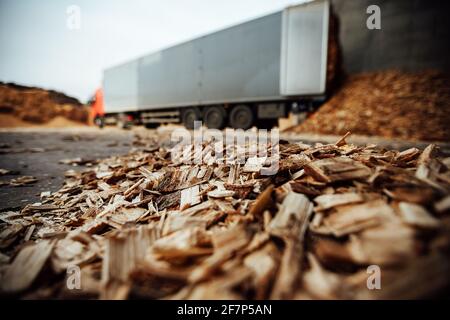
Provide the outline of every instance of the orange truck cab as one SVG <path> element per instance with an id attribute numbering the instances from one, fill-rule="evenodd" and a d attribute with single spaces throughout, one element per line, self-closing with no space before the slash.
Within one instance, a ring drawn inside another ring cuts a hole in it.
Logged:
<path id="1" fill-rule="evenodd" d="M 103 90 L 100 88 L 98 88 L 95 93 L 95 96 L 94 101 L 91 108 L 91 119 L 93 119 L 95 124 L 100 125 L 98 126 L 103 127 L 104 119 L 105 111 L 104 113 L 104 109 Z"/>

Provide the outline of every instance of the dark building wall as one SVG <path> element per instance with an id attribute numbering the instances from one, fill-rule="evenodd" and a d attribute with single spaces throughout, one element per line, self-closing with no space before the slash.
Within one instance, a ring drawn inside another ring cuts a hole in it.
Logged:
<path id="1" fill-rule="evenodd" d="M 431 68 L 450 72 L 450 1 L 442 0 L 331 0 L 333 9 L 339 20 L 339 34 L 343 66 L 345 71 L 350 73 L 397 68 L 408 71 L 418 71 Z M 381 30 L 369 30 L 366 26 L 366 21 L 369 16 L 366 12 L 368 5 L 378 5 L 381 10 Z"/>

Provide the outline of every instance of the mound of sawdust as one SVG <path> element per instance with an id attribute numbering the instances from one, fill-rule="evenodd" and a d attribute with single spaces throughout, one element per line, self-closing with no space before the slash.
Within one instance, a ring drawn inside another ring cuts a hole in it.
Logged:
<path id="1" fill-rule="evenodd" d="M 38 124 L 22 120 L 16 116 L 9 114 L 0 114 L 0 128 L 12 128 L 35 127 L 57 128 L 70 127 L 86 126 L 86 124 L 79 122 L 70 120 L 64 117 L 58 116 L 52 119 L 46 123 Z"/>
<path id="2" fill-rule="evenodd" d="M 78 122 L 87 123 L 89 115 L 89 107 L 82 104 L 76 99 L 68 96 L 62 93 L 51 90 L 46 90 L 39 88 L 22 86 L 10 83 L 8 84 L 0 83 L 0 107 L 1 117 L 6 114 L 15 116 L 16 118 L 26 122 L 38 124 L 45 124 L 57 117 L 62 117 Z M 16 126 L 25 126 L 27 123 L 20 123 Z M 13 127 L 13 124 L 6 123 L 5 126 Z M 4 119 L 2 122 L 6 122 Z"/>
<path id="3" fill-rule="evenodd" d="M 407 73 L 391 70 L 353 75 L 348 78 L 343 85 L 332 97 L 304 122 L 291 131 L 341 135 L 349 131 L 356 134 L 429 141 L 450 141 L 450 78 L 446 75 L 433 71 L 414 73 Z"/>
<path id="4" fill-rule="evenodd" d="M 1 113 L 0 116 L 0 127 L 3 128 L 22 127 L 26 127 L 35 126 L 34 124 L 26 121 L 24 121 L 14 115 Z"/>
<path id="5" fill-rule="evenodd" d="M 86 126 L 86 124 L 79 122 L 71 120 L 61 116 L 57 116 L 42 126 L 47 127 L 58 128 L 65 127 L 84 126 Z"/>

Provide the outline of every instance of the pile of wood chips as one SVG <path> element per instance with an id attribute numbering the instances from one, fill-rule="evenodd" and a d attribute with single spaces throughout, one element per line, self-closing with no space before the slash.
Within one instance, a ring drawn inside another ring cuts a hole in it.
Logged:
<path id="1" fill-rule="evenodd" d="M 67 171 L 64 186 L 38 203 L 24 207 L 21 211 L 0 213 L 1 289 L 3 295 L 25 298 L 98 298 L 115 299 L 136 298 L 181 299 L 375 299 L 437 297 L 448 291 L 450 272 L 450 158 L 439 158 L 437 148 L 432 144 L 423 151 L 414 148 L 403 151 L 382 150 L 373 145 L 362 147 L 347 144 L 344 137 L 334 144 L 327 145 L 279 142 L 280 158 L 278 174 L 271 176 L 260 175 L 264 162 L 249 157 L 245 163 L 190 165 L 172 161 L 170 145 L 160 140 L 140 140 L 128 155 L 101 160 L 96 167 L 79 172 Z M 381 271 L 381 290 L 371 277 Z M 211 156 L 211 144 L 205 143 L 204 154 Z M 77 266 L 80 270 L 81 288 L 77 290 Z"/>
<path id="2" fill-rule="evenodd" d="M 298 132 L 310 132 L 342 135 L 348 130 L 356 134 L 428 141 L 450 141 L 450 79 L 448 75 L 433 71 L 414 73 L 407 73 L 391 70 L 349 76 L 339 90 L 322 106 L 303 123 L 291 130 Z"/>
<path id="3" fill-rule="evenodd" d="M 41 124 L 46 123 L 57 117 L 63 117 L 67 119 L 83 123 L 87 123 L 89 114 L 89 107 L 82 104 L 76 99 L 56 91 L 18 85 L 11 83 L 4 83 L 0 82 L 0 113 L 9 114 L 14 116 L 24 121 L 32 123 Z"/>

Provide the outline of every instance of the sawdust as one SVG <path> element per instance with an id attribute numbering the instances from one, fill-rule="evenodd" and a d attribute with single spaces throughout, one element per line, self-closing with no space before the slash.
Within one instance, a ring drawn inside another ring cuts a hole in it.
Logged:
<path id="1" fill-rule="evenodd" d="M 20 128 L 31 127 L 54 128 L 77 127 L 83 127 L 88 126 L 81 122 L 74 121 L 61 116 L 58 116 L 43 124 L 38 124 L 27 121 L 22 120 L 14 115 L 8 114 L 0 114 L 0 128 Z"/>
<path id="2" fill-rule="evenodd" d="M 428 71 L 416 73 L 406 73 L 390 70 L 349 76 L 340 89 L 323 105 L 302 124 L 291 130 L 295 132 L 309 132 L 342 135 L 348 130 L 355 134 L 428 141 L 450 141 L 450 130 L 448 125 L 450 121 L 450 80 L 448 76 L 436 71 Z"/>
<path id="3" fill-rule="evenodd" d="M 30 127 L 35 126 L 34 124 L 26 121 L 24 121 L 17 117 L 13 115 L 9 114 L 0 114 L 0 127 L 3 128 L 23 127 Z"/>
<path id="4" fill-rule="evenodd" d="M 0 117 L 3 118 L 8 115 L 16 117 L 18 119 L 7 118 L 1 120 L 3 127 L 28 126 L 27 123 L 42 124 L 48 123 L 53 119 L 59 117 L 63 117 L 70 120 L 83 123 L 87 123 L 89 114 L 89 108 L 81 103 L 76 99 L 59 92 L 32 87 L 23 86 L 10 83 L 0 83 Z M 56 126 L 61 126 L 61 120 L 55 121 Z M 9 124 L 7 120 L 12 120 Z"/>

